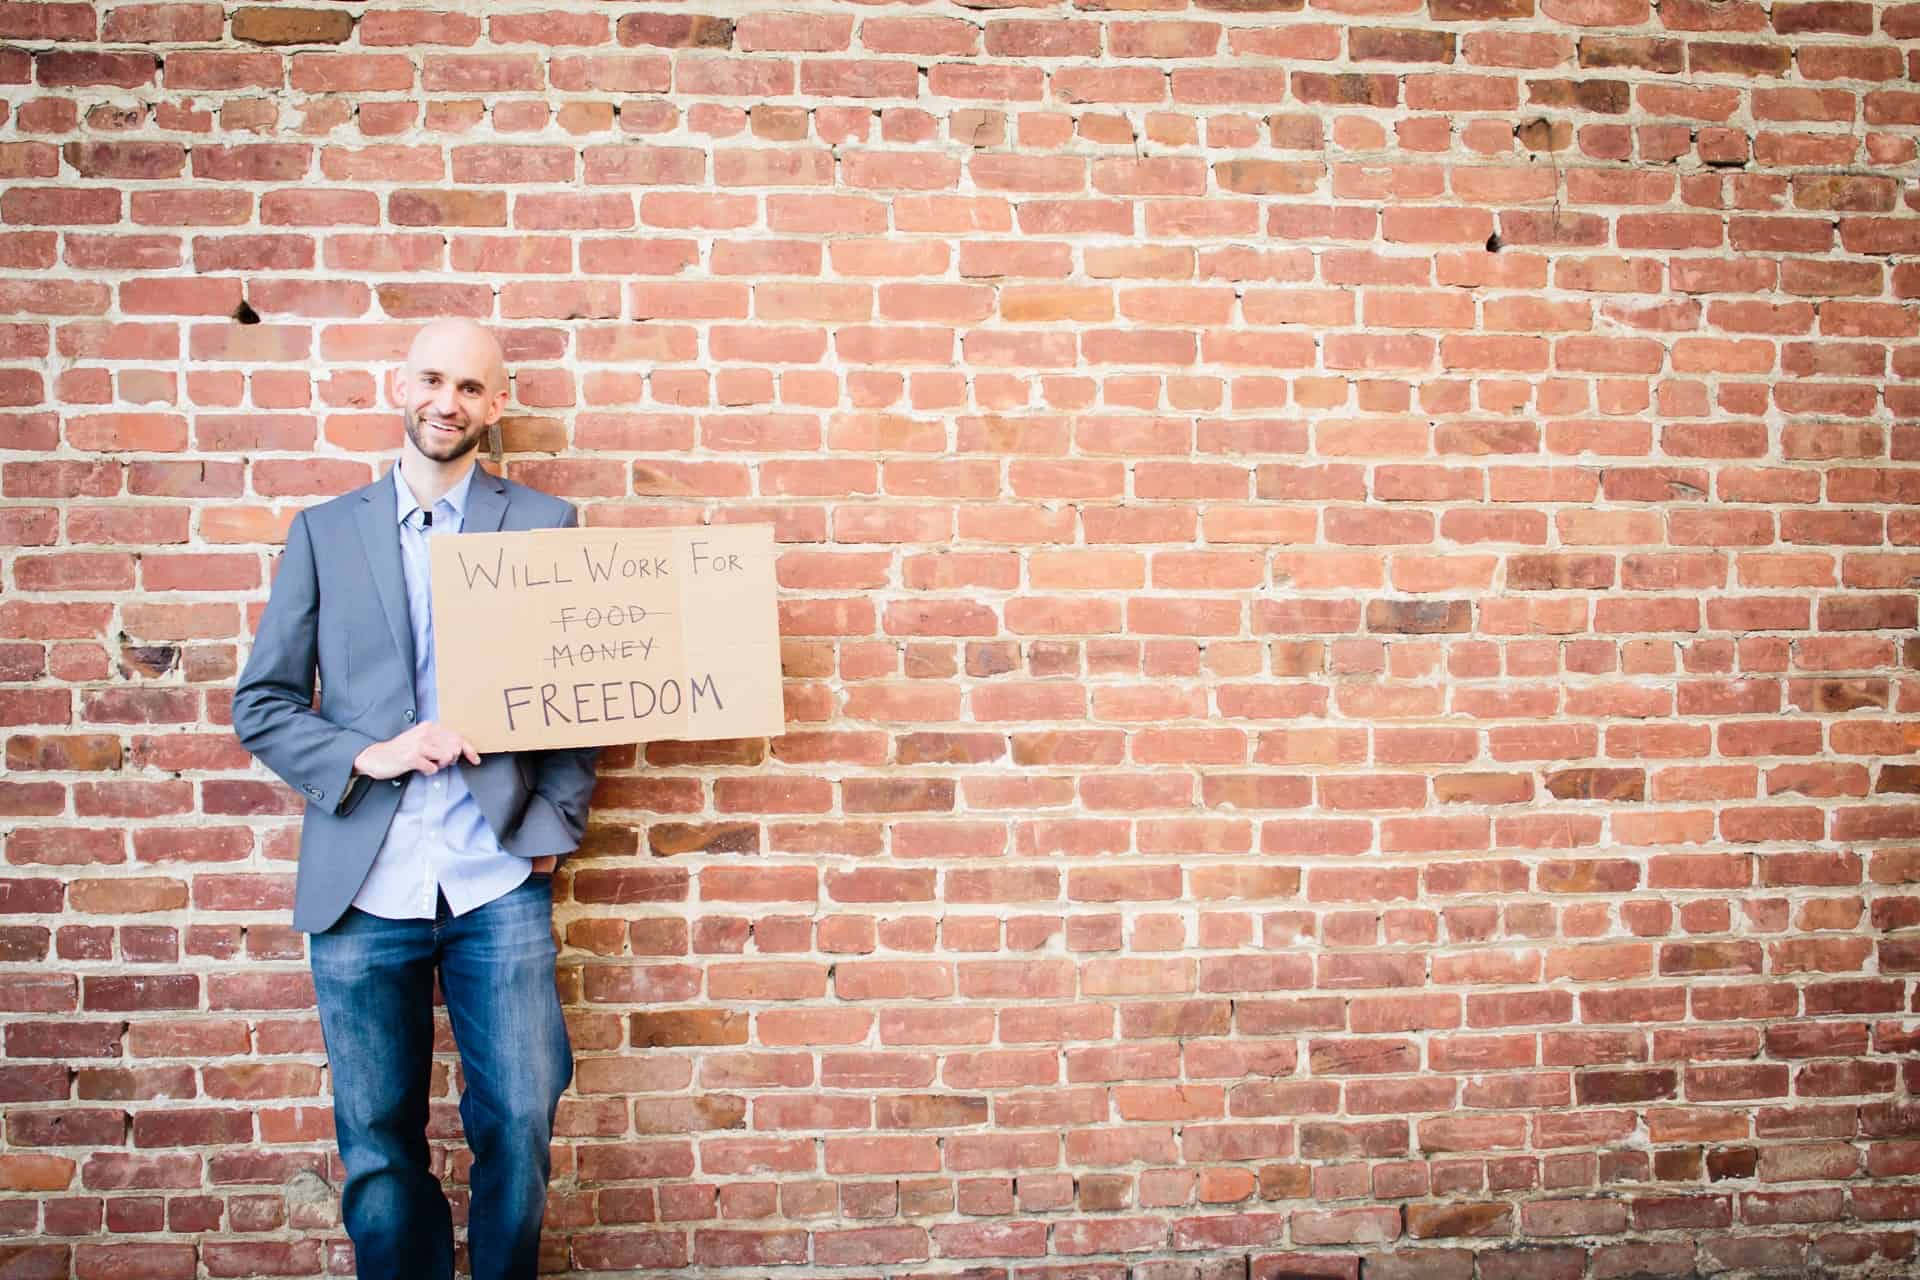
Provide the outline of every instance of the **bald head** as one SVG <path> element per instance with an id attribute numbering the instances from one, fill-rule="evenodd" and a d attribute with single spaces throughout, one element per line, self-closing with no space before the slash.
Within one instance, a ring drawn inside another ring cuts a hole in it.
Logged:
<path id="1" fill-rule="evenodd" d="M 428 369 L 447 375 L 481 376 L 489 394 L 506 391 L 506 373 L 504 351 L 490 330 L 469 319 L 451 318 L 430 322 L 419 331 L 409 348 L 406 368 L 410 377 Z"/>

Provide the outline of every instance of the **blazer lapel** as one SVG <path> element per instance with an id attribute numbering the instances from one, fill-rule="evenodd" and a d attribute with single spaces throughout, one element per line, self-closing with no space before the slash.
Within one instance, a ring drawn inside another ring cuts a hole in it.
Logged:
<path id="1" fill-rule="evenodd" d="M 399 542 L 399 531 L 392 485 L 398 482 L 390 471 L 388 480 L 371 485 L 363 497 L 357 523 L 375 589 L 398 651 L 404 657 L 406 670 L 413 671 L 416 663 Z"/>
<path id="2" fill-rule="evenodd" d="M 462 528 L 464 533 L 492 533 L 500 531 L 507 507 L 506 487 L 499 477 L 493 475 L 476 465 L 470 486 Z"/>

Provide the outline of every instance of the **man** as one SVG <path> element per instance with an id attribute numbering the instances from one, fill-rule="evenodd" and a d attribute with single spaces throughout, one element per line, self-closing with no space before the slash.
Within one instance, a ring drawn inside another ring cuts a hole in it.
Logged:
<path id="1" fill-rule="evenodd" d="M 464 1069 L 461 1115 L 472 1154 L 468 1241 L 474 1280 L 535 1276 L 555 1109 L 573 1069 L 555 986 L 550 873 L 584 831 L 595 751 L 498 752 L 483 759 L 438 715 L 427 540 L 452 534 L 574 526 L 571 505 L 478 469 L 476 446 L 502 415 L 509 395 L 502 351 L 492 335 L 470 322 L 435 322 L 421 331 L 389 386 L 406 428 L 398 464 L 382 480 L 297 515 L 233 703 L 234 727 L 247 749 L 306 797 L 293 924 L 308 933 L 315 990 L 332 1077 L 338 1140 L 346 1175 L 342 1208 L 362 1279 L 439 1280 L 453 1276 L 451 1211 L 429 1166 L 428 1115 L 436 974 Z"/>

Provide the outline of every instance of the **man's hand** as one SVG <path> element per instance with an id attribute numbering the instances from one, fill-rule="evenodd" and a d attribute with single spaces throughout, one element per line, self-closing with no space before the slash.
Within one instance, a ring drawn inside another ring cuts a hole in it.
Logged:
<path id="1" fill-rule="evenodd" d="M 352 769 L 357 773 L 378 780 L 392 779 L 408 772 L 418 772 L 429 775 L 463 757 L 471 764 L 479 764 L 480 756 L 458 733 L 436 722 L 423 722 L 393 738 L 364 748 L 354 760 Z"/>

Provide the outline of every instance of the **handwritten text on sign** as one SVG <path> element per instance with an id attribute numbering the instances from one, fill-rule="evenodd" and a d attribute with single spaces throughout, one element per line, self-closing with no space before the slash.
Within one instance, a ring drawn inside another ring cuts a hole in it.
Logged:
<path id="1" fill-rule="evenodd" d="M 441 718 L 482 752 L 673 740 L 777 736 L 783 721 L 771 527 L 744 525 L 665 530 L 574 529 L 436 537 L 430 541 L 434 620 Z"/>

